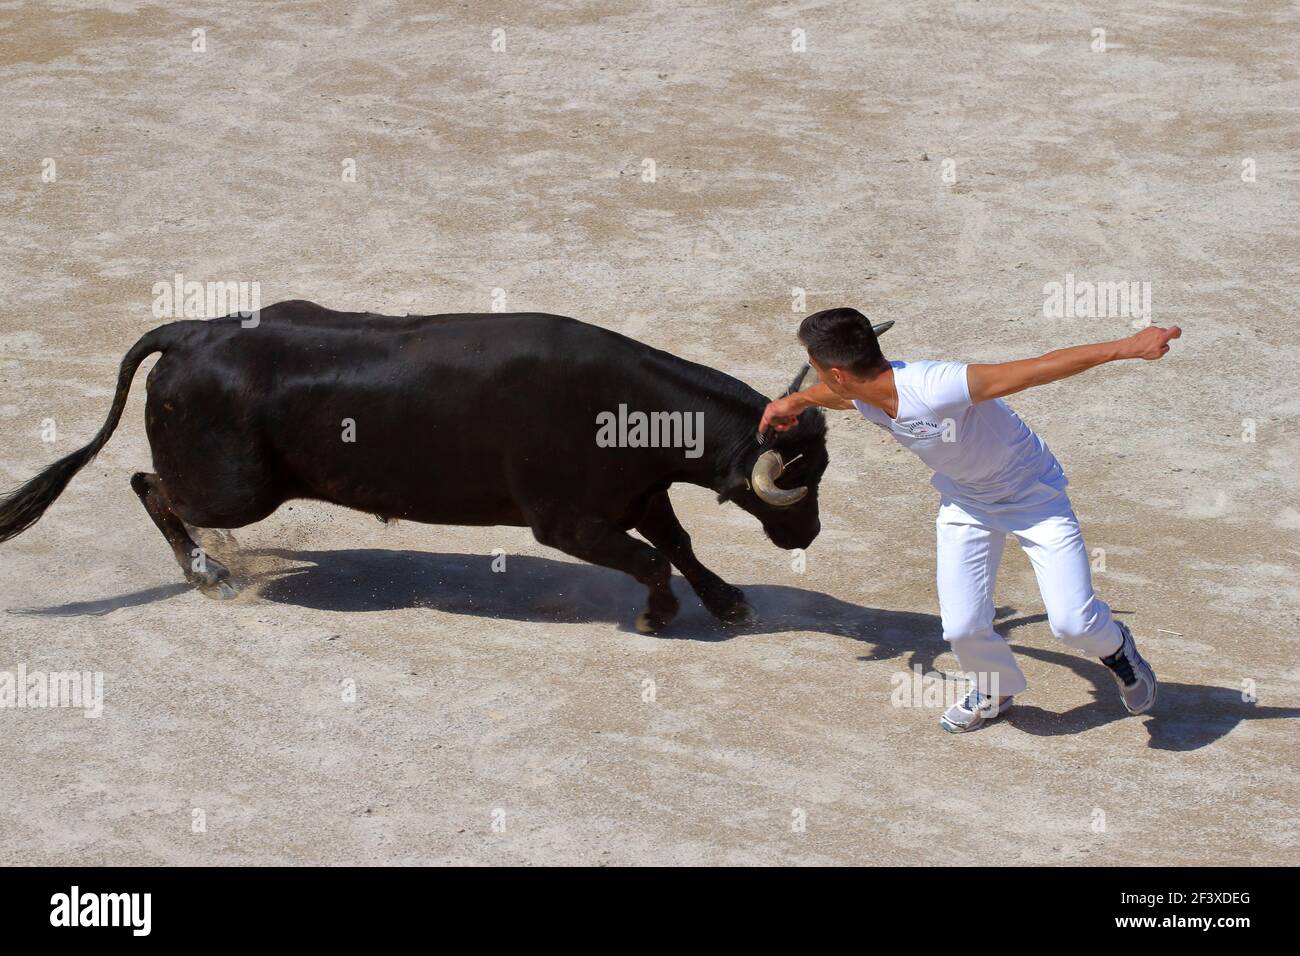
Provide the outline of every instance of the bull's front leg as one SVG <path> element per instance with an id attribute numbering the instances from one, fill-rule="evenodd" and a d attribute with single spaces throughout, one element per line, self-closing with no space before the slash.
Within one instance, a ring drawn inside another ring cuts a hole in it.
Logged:
<path id="1" fill-rule="evenodd" d="M 636 526 L 636 530 L 669 558 L 691 585 L 707 609 L 715 616 L 728 623 L 738 624 L 750 619 L 754 613 L 741 590 L 729 584 L 701 563 L 693 552 L 691 538 L 679 521 L 672 507 L 668 494 L 665 490 L 653 495 L 649 501 L 644 515 Z"/>
<path id="2" fill-rule="evenodd" d="M 532 528 L 537 541 L 585 561 L 625 572 L 644 584 L 649 590 L 647 609 L 637 617 L 636 629 L 645 634 L 655 633 L 668 625 L 678 612 L 679 603 L 671 590 L 671 565 L 669 559 L 653 547 L 635 539 L 626 532 L 602 518 L 590 515 L 566 513 L 533 517 Z"/>

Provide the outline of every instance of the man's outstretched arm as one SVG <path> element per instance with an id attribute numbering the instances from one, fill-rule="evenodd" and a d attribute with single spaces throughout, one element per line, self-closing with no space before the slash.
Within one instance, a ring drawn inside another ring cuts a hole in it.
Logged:
<path id="1" fill-rule="evenodd" d="M 970 364 L 967 369 L 967 382 L 972 403 L 994 399 L 1072 376 L 1107 362 L 1136 358 L 1151 360 L 1158 359 L 1169 351 L 1169 341 L 1181 336 L 1181 329 L 1175 325 L 1167 329 L 1156 326 L 1150 326 L 1125 339 L 1056 350 L 1036 358 L 993 364 Z"/>

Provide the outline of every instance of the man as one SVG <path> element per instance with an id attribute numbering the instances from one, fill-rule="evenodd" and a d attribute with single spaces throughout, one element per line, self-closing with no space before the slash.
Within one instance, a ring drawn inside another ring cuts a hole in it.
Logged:
<path id="1" fill-rule="evenodd" d="M 995 364 L 886 361 L 868 319 L 855 309 L 840 308 L 815 313 L 804 320 L 797 333 L 821 382 L 768 404 L 758 429 L 788 430 L 807 406 L 858 411 L 920 457 L 936 472 L 931 482 L 941 495 L 937 524 L 937 579 L 943 634 L 973 685 L 964 700 L 945 711 L 940 725 L 952 734 L 974 730 L 1004 712 L 1027 683 L 1007 643 L 994 630 L 994 584 L 1007 533 L 1015 536 L 1032 563 L 1053 634 L 1063 642 L 1100 659 L 1116 679 L 1125 708 L 1134 715 L 1146 712 L 1155 703 L 1157 683 L 1153 670 L 1137 651 L 1132 634 L 1093 593 L 1088 555 L 1066 491 L 1067 478 L 1046 444 L 1001 400 L 1004 396 L 1076 375 L 1104 363 L 1125 359 L 1160 359 L 1182 331 L 1151 326 L 1124 340 L 1060 349 L 1035 358 Z"/>

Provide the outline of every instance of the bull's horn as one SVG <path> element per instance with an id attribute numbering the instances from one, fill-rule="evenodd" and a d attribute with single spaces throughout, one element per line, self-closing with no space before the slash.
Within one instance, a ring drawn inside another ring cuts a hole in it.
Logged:
<path id="1" fill-rule="evenodd" d="M 783 472 L 785 465 L 781 455 L 776 450 L 769 450 L 761 454 L 756 460 L 751 473 L 751 484 L 754 492 L 763 502 L 776 507 L 787 507 L 795 504 L 804 498 L 809 491 L 805 485 L 792 489 L 783 489 L 776 486 L 775 481 Z"/>
<path id="2" fill-rule="evenodd" d="M 789 395 L 799 390 L 810 369 L 809 363 L 804 363 L 784 394 Z"/>
<path id="3" fill-rule="evenodd" d="M 873 332 L 878 336 L 889 330 L 895 323 L 894 320 L 886 320 L 888 321 L 873 325 Z"/>

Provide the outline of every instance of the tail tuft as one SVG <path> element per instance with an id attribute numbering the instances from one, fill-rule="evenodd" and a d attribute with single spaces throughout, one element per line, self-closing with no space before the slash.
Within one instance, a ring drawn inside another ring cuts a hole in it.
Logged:
<path id="1" fill-rule="evenodd" d="M 92 444 L 87 446 L 60 459 L 12 492 L 0 499 L 0 542 L 8 541 L 35 523 L 66 487 L 76 473 L 92 459 L 97 451 Z"/>
<path id="2" fill-rule="evenodd" d="M 10 540 L 35 523 L 62 492 L 74 476 L 93 459 L 107 443 L 120 419 L 135 372 L 145 357 L 156 351 L 164 351 L 173 340 L 176 325 L 159 327 L 146 334 L 128 351 L 121 364 L 116 393 L 106 422 L 91 442 L 84 447 L 56 461 L 20 487 L 0 498 L 0 543 Z"/>

